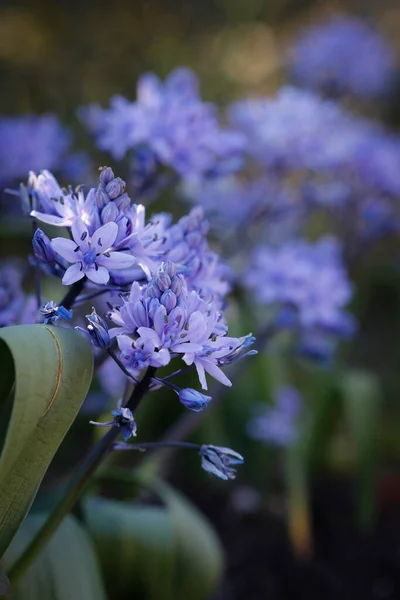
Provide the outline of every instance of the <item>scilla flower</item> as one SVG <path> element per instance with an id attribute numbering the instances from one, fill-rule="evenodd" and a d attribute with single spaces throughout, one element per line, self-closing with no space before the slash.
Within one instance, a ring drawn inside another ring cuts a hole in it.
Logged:
<path id="1" fill-rule="evenodd" d="M 200 454 L 202 461 L 202 468 L 206 471 L 224 480 L 234 479 L 236 475 L 236 469 L 231 466 L 234 465 L 243 464 L 244 459 L 240 454 L 229 448 L 213 446 L 214 445 L 203 445 L 200 449 Z"/>
<path id="2" fill-rule="evenodd" d="M 126 253 L 113 251 L 112 247 L 118 234 L 118 227 L 116 223 L 110 222 L 100 227 L 90 237 L 87 227 L 81 218 L 77 217 L 72 224 L 71 229 L 73 240 L 59 237 L 52 240 L 52 247 L 60 256 L 72 264 L 66 271 L 62 281 L 63 285 L 70 285 L 86 276 L 96 284 L 106 284 L 110 279 L 109 269 L 124 269 L 134 264 L 134 257 Z"/>

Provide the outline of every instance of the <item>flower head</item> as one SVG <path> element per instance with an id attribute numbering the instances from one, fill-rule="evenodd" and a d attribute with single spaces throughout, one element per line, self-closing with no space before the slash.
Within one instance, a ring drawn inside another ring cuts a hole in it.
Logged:
<path id="1" fill-rule="evenodd" d="M 86 276 L 96 284 L 105 284 L 109 281 L 110 275 L 109 270 L 120 269 L 125 269 L 134 263 L 134 257 L 127 253 L 112 251 L 118 232 L 118 227 L 114 221 L 100 227 L 90 236 L 88 229 L 81 218 L 77 217 L 72 223 L 71 230 L 73 241 L 62 237 L 54 238 L 51 242 L 53 249 L 63 258 L 72 264 L 66 271 L 62 281 L 63 285 L 70 285 Z"/>
<path id="2" fill-rule="evenodd" d="M 243 464 L 244 458 L 239 454 L 231 449 L 223 447 L 219 447 L 211 445 L 203 445 L 200 450 L 200 454 L 202 461 L 202 468 L 206 471 L 213 474 L 222 479 L 226 480 L 235 478 L 236 474 L 236 469 L 231 466 L 234 465 Z"/>
<path id="3" fill-rule="evenodd" d="M 185 277 L 177 272 L 176 266 L 170 262 L 163 264 L 151 280 L 141 288 L 137 282 L 132 285 L 129 297 L 125 299 L 122 305 L 113 307 L 108 316 L 118 326 L 110 331 L 111 337 L 116 337 L 121 352 L 120 357 L 127 369 L 136 377 L 146 366 L 165 367 L 174 357 L 181 356 L 187 365 L 195 364 L 203 390 L 207 389 L 206 372 L 222 383 L 230 387 L 231 383 L 221 370 L 225 357 L 230 363 L 239 347 L 243 347 L 244 338 L 232 338 L 227 336 L 227 327 L 220 312 L 212 301 L 206 302 L 195 290 L 189 292 Z"/>
<path id="4" fill-rule="evenodd" d="M 219 127 L 215 106 L 203 102 L 199 96 L 197 78 L 190 70 L 181 68 L 173 71 L 163 84 L 153 73 L 145 74 L 139 79 L 137 100 L 133 103 L 120 96 L 112 97 L 110 109 L 102 109 L 97 105 L 93 105 L 81 111 L 82 118 L 88 127 L 95 135 L 101 149 L 110 151 L 115 159 L 121 159 L 131 149 L 142 146 L 147 146 L 161 164 L 171 166 L 180 176 L 185 176 L 211 172 L 225 164 L 230 165 L 233 159 L 243 152 L 244 142 L 242 135 L 232 131 L 224 131 Z"/>
<path id="5" fill-rule="evenodd" d="M 364 98 L 375 98 L 387 93 L 391 86 L 395 75 L 395 59 L 394 54 L 387 41 L 367 23 L 354 17 L 339 15 L 306 29 L 295 43 L 289 56 L 289 68 L 293 79 L 301 85 L 315 89 L 331 95 L 351 94 Z"/>
<path id="6" fill-rule="evenodd" d="M 285 314 L 285 322 L 299 329 L 302 335 L 321 332 L 326 334 L 347 337 L 354 332 L 354 320 L 343 310 L 352 297 L 352 288 L 341 261 L 340 246 L 334 238 L 327 237 L 314 244 L 301 240 L 289 242 L 278 248 L 263 246 L 258 248 L 254 253 L 252 265 L 245 276 L 245 283 L 255 294 L 260 303 L 277 309 L 278 320 L 282 323 L 282 308 L 290 311 L 290 318 Z"/>
<path id="7" fill-rule="evenodd" d="M 254 410 L 254 414 L 248 425 L 248 431 L 250 436 L 256 439 L 270 443 L 277 446 L 288 446 L 292 444 L 296 441 L 298 433 L 298 421 L 303 402 L 302 398 L 299 393 L 294 387 L 288 386 L 281 386 L 276 393 L 274 406 L 257 405 Z"/>

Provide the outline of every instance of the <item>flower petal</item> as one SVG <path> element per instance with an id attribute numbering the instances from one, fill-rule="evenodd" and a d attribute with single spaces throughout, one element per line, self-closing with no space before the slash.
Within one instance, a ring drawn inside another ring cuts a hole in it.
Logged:
<path id="1" fill-rule="evenodd" d="M 73 238 L 76 243 L 81 249 L 83 252 L 87 250 L 89 246 L 88 239 L 89 235 L 88 230 L 85 224 L 81 218 L 77 217 L 73 222 L 71 227 L 71 231 Z"/>
<path id="2" fill-rule="evenodd" d="M 67 269 L 63 277 L 62 282 L 63 285 L 70 285 L 81 279 L 86 275 L 82 269 L 81 271 L 81 267 L 80 263 L 75 263 Z"/>
<path id="3" fill-rule="evenodd" d="M 215 379 L 224 385 L 231 387 L 232 383 L 231 382 L 222 371 L 212 360 L 206 359 L 200 359 L 206 372 L 208 373 Z"/>
<path id="4" fill-rule="evenodd" d="M 68 261 L 68 262 L 73 263 L 80 261 L 81 255 L 80 251 L 76 251 L 77 247 L 76 243 L 69 239 L 60 237 L 58 237 L 51 240 L 51 244 L 53 248 L 60 256 Z"/>
<path id="5" fill-rule="evenodd" d="M 195 360 L 194 362 L 199 378 L 199 379 L 202 389 L 207 390 L 209 390 L 208 389 L 207 383 L 205 375 L 205 370 L 203 365 L 199 360 Z"/>
<path id="6" fill-rule="evenodd" d="M 118 225 L 114 222 L 110 222 L 100 227 L 100 228 L 95 231 L 92 237 L 92 244 L 94 249 L 99 253 L 103 252 L 112 246 L 115 241 L 118 234 Z"/>
<path id="7" fill-rule="evenodd" d="M 110 276 L 108 270 L 104 266 L 100 266 L 96 269 L 94 265 L 90 265 L 86 271 L 86 275 L 89 279 L 95 283 L 100 284 L 106 284 L 109 280 Z"/>
<path id="8" fill-rule="evenodd" d="M 111 252 L 106 255 L 103 254 L 99 256 L 97 262 L 105 266 L 108 270 L 115 269 L 124 269 L 129 267 L 135 262 L 135 258 L 131 255 L 126 253 L 120 252 Z"/>
<path id="9" fill-rule="evenodd" d="M 31 216 L 36 218 L 40 221 L 51 225 L 58 226 L 71 226 L 73 221 L 73 217 L 62 217 L 45 213 L 39 211 L 33 210 L 30 214 Z"/>

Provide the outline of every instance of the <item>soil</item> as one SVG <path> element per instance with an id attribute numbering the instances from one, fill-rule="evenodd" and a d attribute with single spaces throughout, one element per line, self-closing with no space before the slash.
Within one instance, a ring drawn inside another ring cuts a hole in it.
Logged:
<path id="1" fill-rule="evenodd" d="M 233 505 L 231 496 L 216 493 L 211 496 L 200 490 L 193 490 L 192 498 L 214 524 L 224 544 L 227 554 L 227 566 L 225 576 L 218 590 L 210 600 L 400 600 L 400 502 L 387 502 L 382 506 L 374 527 L 367 533 L 363 533 L 355 526 L 353 495 L 351 486 L 346 483 L 329 481 L 316 485 L 313 492 L 312 511 L 314 542 L 313 558 L 306 560 L 295 556 L 288 541 L 284 519 L 273 515 L 270 511 L 263 509 L 239 511 Z"/>

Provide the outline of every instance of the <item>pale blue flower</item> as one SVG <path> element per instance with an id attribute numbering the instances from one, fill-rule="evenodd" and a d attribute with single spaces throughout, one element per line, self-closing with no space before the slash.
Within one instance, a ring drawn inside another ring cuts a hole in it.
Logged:
<path id="1" fill-rule="evenodd" d="M 106 284 L 110 277 L 109 269 L 124 269 L 132 265 L 135 257 L 126 253 L 113 251 L 113 246 L 118 233 L 118 226 L 113 221 L 100 227 L 90 237 L 87 227 L 81 218 L 77 217 L 71 225 L 72 240 L 65 238 L 55 238 L 51 241 L 53 249 L 63 258 L 72 264 L 65 273 L 61 282 L 65 285 L 69 285 L 85 277 L 98 284 Z"/>
<path id="2" fill-rule="evenodd" d="M 233 479 L 236 477 L 236 469 L 231 465 L 236 465 L 243 464 L 244 459 L 240 454 L 229 448 L 213 446 L 214 445 L 203 445 L 200 450 L 200 454 L 202 461 L 201 465 L 204 470 L 224 480 Z"/>
<path id="3" fill-rule="evenodd" d="M 107 316 L 118 326 L 110 331 L 111 338 L 116 336 L 121 353 L 120 357 L 125 366 L 134 376 L 138 376 L 141 370 L 149 366 L 159 367 L 165 366 L 176 356 L 180 355 L 186 364 L 195 366 L 203 389 L 207 389 L 206 372 L 225 385 L 231 386 L 230 381 L 221 370 L 225 358 L 229 362 L 240 357 L 243 348 L 248 346 L 248 338 L 232 338 L 227 336 L 227 327 L 220 312 L 212 301 L 207 302 L 195 291 L 189 291 L 185 278 L 177 272 L 176 266 L 169 262 L 162 266 L 152 279 L 141 288 L 138 283 L 134 282 L 129 295 L 120 306 L 115 306 Z"/>

